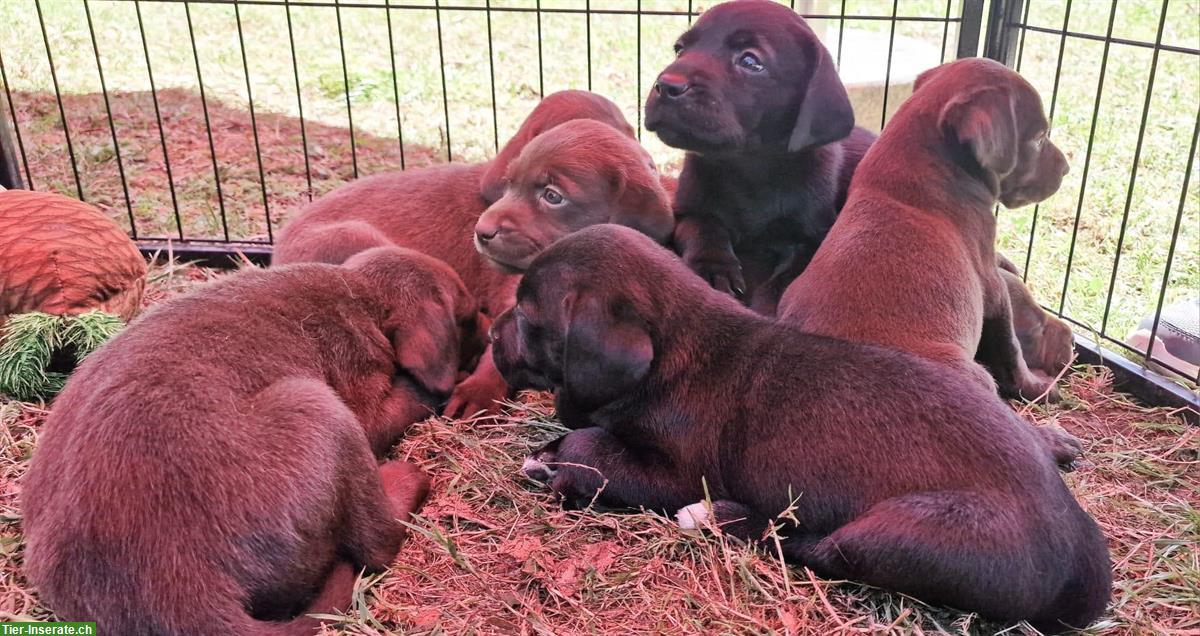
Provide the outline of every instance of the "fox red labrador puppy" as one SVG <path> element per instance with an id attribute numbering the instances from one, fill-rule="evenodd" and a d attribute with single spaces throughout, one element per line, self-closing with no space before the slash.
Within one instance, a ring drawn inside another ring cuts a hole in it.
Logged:
<path id="1" fill-rule="evenodd" d="M 687 151 L 674 202 L 677 225 L 674 237 L 675 248 L 689 266 L 719 290 L 736 294 L 761 313 L 773 314 L 786 285 L 804 268 L 843 204 L 852 173 L 875 135 L 854 125 L 854 112 L 828 52 L 798 13 L 769 0 L 735 0 L 708 9 L 675 44 L 677 59 L 660 74 L 646 102 L 646 126 L 667 144 Z"/>
<path id="2" fill-rule="evenodd" d="M 992 211 L 998 201 L 1011 208 L 1042 201 L 1055 192 L 1069 169 L 1063 153 L 1046 139 L 1048 125 L 1037 90 L 1015 72 L 989 59 L 962 59 L 931 70 L 917 78 L 913 95 L 900 109 L 859 166 L 845 207 L 806 271 L 788 288 L 780 305 L 780 315 L 806 332 L 896 347 L 962 369 L 988 387 L 998 387 L 1003 396 L 1033 398 L 1053 389 L 1051 378 L 1035 376 L 1026 365 L 1014 332 L 1011 300 L 994 251 L 996 221 Z"/>
<path id="3" fill-rule="evenodd" d="M 545 480 L 573 507 L 591 503 L 674 512 L 687 526 L 708 515 L 745 540 L 761 540 L 770 520 L 779 520 L 783 555 L 828 577 L 853 579 L 1004 621 L 1028 620 L 1045 632 L 1085 626 L 1102 613 L 1110 595 L 1110 564 L 1103 535 L 1071 495 L 1054 465 L 1058 432 L 1015 425 L 1021 420 L 995 393 L 935 363 L 903 351 L 815 336 L 758 314 L 707 285 L 665 249 L 627 228 L 604 224 L 565 237 L 536 258 L 519 285 L 517 305 L 492 323 L 493 350 L 498 367 L 513 386 L 555 390 L 562 423 L 575 430 L 526 461 L 526 474 Z M 692 505 L 710 493 L 714 508 Z M 791 507 L 795 516 L 778 518 Z"/>
<path id="4" fill-rule="evenodd" d="M 473 165 L 453 164 L 366 178 L 350 183 L 313 202 L 282 230 L 272 260 L 278 264 L 308 261 L 338 263 L 368 247 L 392 244 L 421 251 L 451 264 L 481 303 L 485 314 L 493 316 L 512 305 L 517 279 L 513 269 L 522 258 L 513 255 L 542 247 L 559 233 L 587 222 L 613 221 L 637 227 L 664 241 L 669 239 L 672 221 L 668 197 L 646 152 L 638 145 L 614 104 L 599 95 L 576 90 L 552 94 L 539 104 L 494 162 Z M 448 417 L 495 410 L 509 390 L 492 363 L 490 352 L 485 352 L 478 367 L 456 387 L 444 411 Z M 528 147 L 547 133 L 550 138 Z M 489 197 L 498 199 L 489 209 Z"/>
<path id="5" fill-rule="evenodd" d="M 42 598 L 65 620 L 97 622 L 107 634 L 311 634 L 319 623 L 303 614 L 349 607 L 357 570 L 382 571 L 395 557 L 405 533 L 402 523 L 423 502 L 429 482 L 416 466 L 398 461 L 377 462 L 411 423 L 428 417 L 434 404 L 450 392 L 460 363 L 483 349 L 476 304 L 451 268 L 433 258 L 398 248 L 381 248 L 356 255 L 341 266 L 308 264 L 240 273 L 159 305 L 83 362 L 55 403 L 22 488 L 27 572 Z"/>

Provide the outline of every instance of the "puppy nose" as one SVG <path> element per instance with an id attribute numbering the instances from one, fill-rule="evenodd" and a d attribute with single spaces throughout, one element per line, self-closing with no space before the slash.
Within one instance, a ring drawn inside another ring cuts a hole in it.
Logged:
<path id="1" fill-rule="evenodd" d="M 499 231 L 499 228 L 489 228 L 477 227 L 475 232 L 477 240 L 482 244 L 486 244 L 491 240 L 495 238 Z"/>
<path id="2" fill-rule="evenodd" d="M 673 99 L 678 98 L 685 94 L 691 88 L 691 84 L 686 77 L 673 74 L 663 73 L 657 79 L 655 86 L 656 91 L 661 95 Z"/>

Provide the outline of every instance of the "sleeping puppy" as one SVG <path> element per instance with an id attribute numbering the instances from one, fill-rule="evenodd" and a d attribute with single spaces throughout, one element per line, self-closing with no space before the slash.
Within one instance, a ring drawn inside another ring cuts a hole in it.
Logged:
<path id="1" fill-rule="evenodd" d="M 394 245 L 415 249 L 445 261 L 460 275 L 487 315 L 494 316 L 511 305 L 518 277 L 494 267 L 474 247 L 475 226 L 491 200 L 503 196 L 510 165 L 532 139 L 568 121 L 596 120 L 608 126 L 584 125 L 589 131 L 602 130 L 607 137 L 632 139 L 632 131 L 614 104 L 602 96 L 582 91 L 562 91 L 542 100 L 494 161 L 482 164 L 452 164 L 375 176 L 354 181 L 313 202 L 282 229 L 272 258 L 275 264 L 315 261 L 335 264 L 371 246 Z M 443 413 L 452 417 L 484 411 L 494 413 L 509 390 L 492 363 L 490 352 L 485 352 L 478 367 L 456 387 Z M 647 154 L 634 142 L 622 147 L 627 156 L 607 157 L 596 154 L 589 139 L 574 139 L 580 143 L 553 147 L 562 154 L 547 159 L 566 165 L 581 162 L 590 165 L 642 160 Z M 632 196 L 622 188 L 633 190 L 644 184 L 656 191 L 648 199 L 657 198 L 662 186 L 650 184 L 639 175 L 624 174 L 628 178 L 612 182 L 608 191 L 612 202 Z M 670 216 L 659 207 L 629 211 L 620 218 L 636 223 L 639 218 L 648 220 L 648 228 L 658 233 L 662 215 Z"/>
<path id="2" fill-rule="evenodd" d="M 483 350 L 476 304 L 454 272 L 436 259 L 399 248 L 381 248 L 356 255 L 342 266 L 308 264 L 240 273 L 158 306 L 84 361 L 56 400 L 22 489 L 27 573 L 42 597 L 63 620 L 98 622 L 108 634 L 311 634 L 319 624 L 303 614 L 349 607 L 357 570 L 382 571 L 394 560 L 405 533 L 402 523 L 424 500 L 429 482 L 417 467 L 397 460 L 376 464 L 410 424 L 428 417 L 434 404 L 450 392 L 461 361 Z"/>
<path id="3" fill-rule="evenodd" d="M 851 104 L 828 52 L 798 13 L 769 0 L 734 0 L 708 9 L 675 44 L 677 59 L 660 74 L 646 102 L 646 126 L 667 144 L 687 151 L 674 202 L 677 225 L 674 237 L 675 249 L 689 266 L 717 289 L 740 296 L 760 313 L 773 314 L 786 285 L 803 270 L 843 204 L 852 173 L 875 135 L 855 126 Z"/>
<path id="4" fill-rule="evenodd" d="M 770 521 L 793 507 L 795 522 L 782 522 L 784 556 L 831 578 L 850 578 L 1004 621 L 1028 620 L 1046 632 L 1087 625 L 1103 612 L 1110 593 L 1110 566 L 1104 538 L 1059 477 L 1053 459 L 1058 435 L 1018 424 L 1019 417 L 993 393 L 931 361 L 901 351 L 808 335 L 791 326 L 756 314 L 694 276 L 674 255 L 632 230 L 606 225 L 586 229 L 564 238 L 538 256 L 520 283 L 517 305 L 494 322 L 491 332 L 496 363 L 513 386 L 555 390 L 562 422 L 575 430 L 526 461 L 525 474 L 544 479 L 572 506 L 599 504 L 676 512 L 685 525 L 695 525 L 695 516 L 714 516 L 730 532 L 749 540 L 762 539 Z M 714 509 L 692 505 L 705 498 L 706 486 Z"/>
<path id="5" fill-rule="evenodd" d="M 1046 139 L 1048 125 L 1037 91 L 1014 71 L 988 59 L 963 59 L 929 70 L 916 79 L 913 96 L 902 106 L 858 168 L 846 206 L 806 271 L 787 290 L 780 305 L 780 315 L 806 332 L 896 347 L 958 368 L 1007 397 L 1035 398 L 1053 389 L 1052 379 L 1036 376 L 1027 367 L 1015 335 L 1009 290 L 997 267 L 994 207 L 998 201 L 1011 209 L 1044 200 L 1056 191 L 1068 169 L 1063 153 Z"/>

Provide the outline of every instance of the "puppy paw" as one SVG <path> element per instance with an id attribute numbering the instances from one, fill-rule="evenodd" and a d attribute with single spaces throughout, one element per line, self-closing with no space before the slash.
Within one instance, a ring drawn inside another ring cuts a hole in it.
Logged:
<path id="1" fill-rule="evenodd" d="M 526 457 L 522 465 L 521 470 L 523 475 L 532 480 L 545 484 L 549 484 L 554 478 L 557 471 L 547 463 L 536 456 Z"/>
<path id="2" fill-rule="evenodd" d="M 698 533 L 701 528 L 712 525 L 713 517 L 713 512 L 706 501 L 702 501 L 686 506 L 678 510 L 675 516 L 678 527 L 686 533 Z"/>
<path id="3" fill-rule="evenodd" d="M 1061 394 L 1055 383 L 1055 379 L 1041 372 L 1031 370 L 1020 380 L 1017 389 L 1020 398 L 1030 401 L 1043 401 L 1049 404 L 1053 404 L 1061 401 Z"/>
<path id="4" fill-rule="evenodd" d="M 499 401 L 505 399 L 507 392 L 507 386 L 490 381 L 486 378 L 470 376 L 455 387 L 443 411 L 444 416 L 453 419 L 463 418 L 478 415 L 488 416 L 498 414 L 501 408 Z"/>
<path id="5" fill-rule="evenodd" d="M 745 283 L 740 262 L 731 252 L 726 252 L 701 254 L 686 260 L 687 265 L 714 288 L 722 292 L 741 298 L 745 293 Z"/>
<path id="6" fill-rule="evenodd" d="M 1069 472 L 1075 469 L 1077 461 L 1082 457 L 1084 450 L 1083 442 L 1057 425 L 1051 424 L 1049 425 L 1041 426 L 1036 429 L 1042 440 L 1043 444 L 1050 453 L 1054 460 L 1062 470 Z"/>

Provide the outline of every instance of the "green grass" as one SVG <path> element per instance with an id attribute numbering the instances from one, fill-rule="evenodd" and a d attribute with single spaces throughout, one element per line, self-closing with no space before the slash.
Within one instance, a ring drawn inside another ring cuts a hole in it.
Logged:
<path id="1" fill-rule="evenodd" d="M 688 22 L 677 16 L 641 16 L 614 15 L 591 16 L 591 73 L 588 69 L 587 20 L 582 14 L 543 14 L 540 77 L 537 17 L 532 13 L 491 12 L 491 52 L 486 12 L 443 10 L 439 14 L 429 10 L 340 9 L 346 72 L 339 44 L 338 11 L 331 7 L 292 7 L 291 15 L 304 116 L 309 127 L 325 126 L 326 135 L 308 139 L 317 194 L 351 177 L 347 109 L 348 93 L 363 174 L 399 166 L 398 129 L 402 129 L 409 166 L 436 160 L 484 160 L 512 133 L 543 91 L 588 87 L 615 100 L 633 123 L 652 77 L 671 59 L 671 44 Z M 1200 178 L 1193 177 L 1183 193 L 1184 169 L 1200 96 L 1198 56 L 1161 51 L 1132 195 L 1126 203 L 1152 55 L 1148 48 L 1111 44 L 1090 157 L 1086 160 L 1104 43 L 1072 38 L 1067 41 L 1054 109 L 1054 140 L 1067 153 L 1073 167 L 1060 192 L 1042 206 L 1000 212 L 999 245 L 1022 267 L 1033 231 L 1028 280 L 1040 301 L 1118 339 L 1155 308 L 1181 196 L 1184 210 L 1167 290 L 1167 304 L 1195 295 L 1200 283 Z M 222 143 L 250 137 L 245 74 L 234 6 L 193 4 L 189 10 L 209 107 L 219 111 L 213 130 L 233 236 L 265 235 L 258 178 L 251 145 L 227 151 Z M 239 6 L 251 87 L 259 123 L 275 225 L 306 198 L 301 147 L 295 120 L 299 114 L 286 8 L 281 6 Z M 0 1 L 0 48 L 25 135 L 41 135 L 35 182 L 39 187 L 75 193 L 56 108 L 21 105 L 53 91 L 34 0 Z M 166 110 L 168 145 L 195 145 L 198 151 L 172 166 L 188 235 L 219 236 L 222 231 L 199 100 L 187 107 L 186 127 Z M 150 89 L 134 2 L 93 0 L 90 5 L 107 86 L 112 94 Z M 95 95 L 101 90 L 83 3 L 77 0 L 40 1 L 61 90 L 68 95 Z M 150 104 L 142 101 L 135 107 L 115 104 L 120 138 L 147 137 L 121 150 L 129 172 L 156 176 L 135 187 L 135 217 L 151 229 L 170 230 L 170 200 L 157 162 L 158 140 Z M 198 92 L 198 82 L 184 4 L 143 1 L 140 5 L 157 88 Z M 87 113 L 68 110 L 88 197 L 123 219 L 114 155 L 100 102 L 93 100 Z M 1020 67 L 1050 105 L 1059 51 L 1057 35 L 1027 32 Z M 1117 5 L 1114 37 L 1154 41 L 1158 25 L 1159 0 L 1124 0 Z M 1171 0 L 1162 40 L 1164 44 L 1200 48 L 1200 2 Z M 1069 27 L 1071 31 L 1104 35 L 1110 2 L 1074 2 Z M 1038 0 L 1030 3 L 1030 24 L 1060 29 L 1066 2 Z M 941 23 L 900 22 L 895 34 L 942 46 Z M 943 16 L 947 8 L 942 0 L 903 0 L 900 15 Z M 848 15 L 889 14 L 893 3 L 885 0 L 847 1 Z M 679 155 L 646 133 L 642 141 L 665 167 L 678 166 Z M 638 0 L 590 0 L 592 10 L 636 9 Z M 644 10 L 684 10 L 688 0 L 641 0 Z M 887 21 L 849 20 L 845 28 L 887 32 Z M 813 21 L 836 49 L 837 20 Z M 541 0 L 542 8 L 583 8 L 585 0 Z M 536 0 L 491 0 L 492 7 L 534 7 Z M 836 13 L 841 5 L 834 0 L 816 0 L 812 12 Z M 1125 234 L 1115 281 L 1112 268 L 1126 208 Z M 875 105 L 859 119 L 877 124 L 881 115 Z M 454 0 L 453 5 L 483 7 L 486 0 Z M 1111 280 L 1112 304 L 1104 321 Z M 1064 296 L 1068 257 L 1072 266 Z"/>

